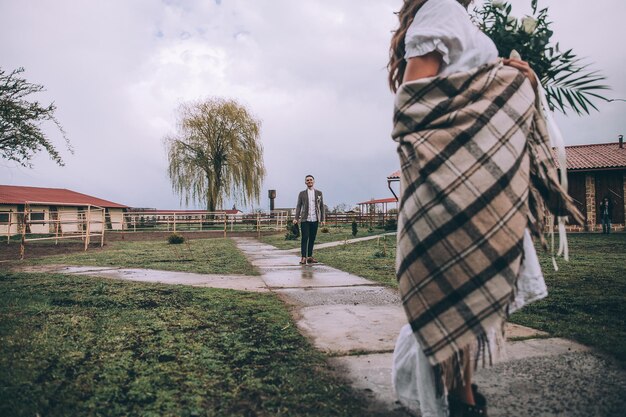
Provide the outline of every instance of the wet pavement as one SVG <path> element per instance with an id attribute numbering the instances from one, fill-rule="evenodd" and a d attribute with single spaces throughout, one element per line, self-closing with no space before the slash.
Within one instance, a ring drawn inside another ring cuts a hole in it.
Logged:
<path id="1" fill-rule="evenodd" d="M 173 285 L 183 285 L 240 290 L 244 291 L 261 292 L 270 291 L 259 276 L 236 275 L 213 275 L 183 272 L 143 269 L 108 267 L 78 266 L 50 265 L 43 266 L 33 266 L 22 268 L 23 272 L 53 272 L 57 273 L 92 276 L 133 281 L 168 284 Z"/>
<path id="2" fill-rule="evenodd" d="M 407 416 L 411 415 L 397 403 L 391 382 L 392 353 L 398 333 L 406 321 L 397 291 L 322 264 L 299 266 L 299 250 L 280 250 L 252 239 L 236 238 L 237 245 L 261 273 L 261 277 L 270 291 L 277 293 L 292 308 L 292 314 L 300 330 L 316 348 L 326 353 L 332 366 L 369 400 L 369 411 L 376 416 Z M 519 416 L 560 416 L 577 417 L 626 415 L 626 372 L 612 360 L 582 345 L 522 326 L 508 324 L 506 330 L 507 340 L 507 359 L 490 368 L 478 369 L 474 379 L 489 400 L 489 413 L 490 417 Z M 336 241 L 332 246 L 344 244 Z"/>

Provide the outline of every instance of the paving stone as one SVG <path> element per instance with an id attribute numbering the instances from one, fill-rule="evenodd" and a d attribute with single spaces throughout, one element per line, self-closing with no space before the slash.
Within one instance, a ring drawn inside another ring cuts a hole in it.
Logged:
<path id="1" fill-rule="evenodd" d="M 273 270 L 261 275 L 268 287 L 275 288 L 318 287 L 337 287 L 357 285 L 372 285 L 372 282 L 350 274 L 336 270 L 332 271 L 327 268 L 315 266 L 313 267 L 304 267 L 294 270 Z"/>
<path id="2" fill-rule="evenodd" d="M 303 306 L 330 305 L 363 305 L 376 306 L 387 305 L 400 306 L 400 299 L 397 292 L 384 287 L 374 286 L 369 287 L 357 286 L 351 287 L 315 288 L 293 289 L 279 289 L 275 291 L 280 294 L 292 304 Z"/>
<path id="3" fill-rule="evenodd" d="M 303 308 L 299 311 L 301 318 L 297 324 L 304 334 L 310 337 L 316 348 L 334 354 L 358 351 L 376 352 L 393 350 L 398 335 L 401 328 L 406 322 L 406 316 L 400 305 L 373 306 L 369 305 L 324 305 Z"/>
<path id="4" fill-rule="evenodd" d="M 60 269 L 56 272 L 72 274 L 92 276 L 142 282 L 156 283 L 178 285 L 184 285 L 230 289 L 245 291 L 261 292 L 265 292 L 269 291 L 260 276 L 232 275 L 212 275 L 170 271 L 123 268 L 89 267 L 65 267 Z"/>

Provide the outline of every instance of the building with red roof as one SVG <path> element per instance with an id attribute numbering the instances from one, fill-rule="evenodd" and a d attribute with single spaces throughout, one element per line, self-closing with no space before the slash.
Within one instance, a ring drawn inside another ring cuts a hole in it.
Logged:
<path id="1" fill-rule="evenodd" d="M 585 218 L 585 225 L 572 225 L 569 229 L 593 231 L 601 229 L 601 217 L 599 211 L 600 204 L 605 197 L 609 199 L 612 204 L 612 222 L 613 230 L 624 230 L 626 222 L 626 202 L 624 197 L 626 193 L 626 148 L 623 142 L 623 137 L 621 134 L 618 142 L 566 146 L 566 163 L 569 193 Z M 400 180 L 400 171 L 398 170 L 389 175 L 387 179 L 391 192 L 396 195 L 390 185 Z M 558 161 L 555 150 L 553 150 L 554 158 Z"/>
<path id="2" fill-rule="evenodd" d="M 109 228 L 114 230 L 123 228 L 123 213 L 127 210 L 128 206 L 66 189 L 20 186 L 0 185 L 0 234 L 5 235 L 18 234 L 24 221 L 24 216 L 28 216 L 28 223 L 29 233 L 76 233 L 86 224 L 87 217 L 91 218 L 92 232 L 101 231 L 104 224 Z M 99 216 L 99 221 L 95 221 L 95 216 Z M 106 221 L 100 220 L 106 216 Z"/>

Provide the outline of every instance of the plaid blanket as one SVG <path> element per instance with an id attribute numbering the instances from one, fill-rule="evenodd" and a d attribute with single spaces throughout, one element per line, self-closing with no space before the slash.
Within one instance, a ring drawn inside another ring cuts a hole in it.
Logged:
<path id="1" fill-rule="evenodd" d="M 524 75 L 499 61 L 462 73 L 403 84 L 397 92 L 392 137 L 397 141 L 401 165 L 401 196 L 398 228 L 397 277 L 404 307 L 410 323 L 438 377 L 438 381 L 449 388 L 462 378 L 462 356 L 477 353 L 491 353 L 492 339 L 502 337 L 508 304 L 512 301 L 523 252 L 523 234 L 526 227 L 540 237 L 546 210 L 558 215 L 573 214 L 575 218 L 581 219 L 571 200 L 559 185 L 544 118 L 534 91 Z"/>

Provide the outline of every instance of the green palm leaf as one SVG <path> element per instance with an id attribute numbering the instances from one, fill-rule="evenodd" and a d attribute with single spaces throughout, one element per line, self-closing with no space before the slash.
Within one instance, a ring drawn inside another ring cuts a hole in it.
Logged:
<path id="1" fill-rule="evenodd" d="M 598 111 L 596 101 L 609 101 L 600 93 L 604 90 L 610 90 L 609 86 L 603 83 L 606 78 L 598 71 L 591 70 L 588 65 L 583 65 L 582 60 L 575 55 L 571 49 L 561 52 L 558 43 L 553 46 L 549 44 L 554 32 L 550 29 L 551 23 L 548 19 L 548 8 L 537 11 L 537 0 L 532 0 L 533 19 L 537 22 L 535 30 L 531 33 L 526 32 L 520 22 L 511 16 L 512 6 L 506 2 L 500 6 L 487 2 L 479 9 L 474 10 L 474 20 L 482 31 L 494 41 L 501 57 L 508 57 L 512 50 L 516 50 L 527 61 L 537 74 L 542 85 L 546 91 L 546 97 L 550 110 L 558 110 L 565 114 L 572 111 L 579 115 L 589 114 L 592 109 Z"/>

